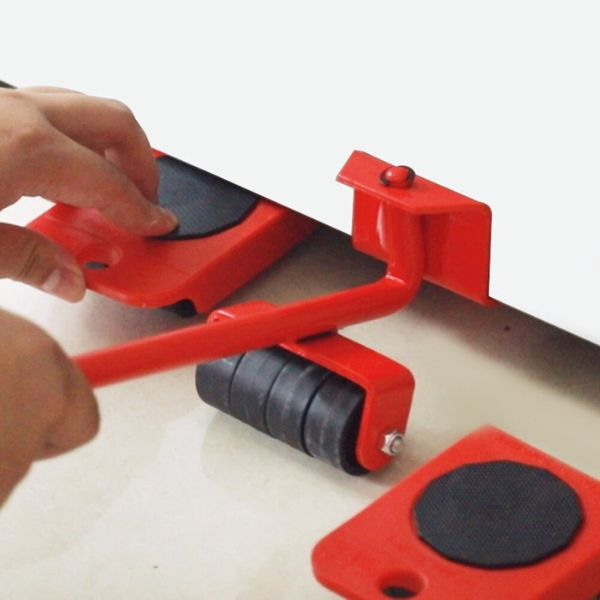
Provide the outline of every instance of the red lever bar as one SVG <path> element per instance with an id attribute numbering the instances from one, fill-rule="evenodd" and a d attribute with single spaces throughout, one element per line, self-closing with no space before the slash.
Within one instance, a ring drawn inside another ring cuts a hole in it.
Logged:
<path id="1" fill-rule="evenodd" d="M 338 176 L 338 180 L 354 188 L 353 244 L 358 249 L 387 262 L 387 274 L 378 282 L 323 296 L 254 312 L 239 311 L 235 319 L 210 323 L 129 343 L 80 356 L 76 360 L 92 384 L 99 386 L 150 373 L 283 343 L 289 343 L 354 323 L 380 317 L 400 309 L 414 298 L 423 277 L 483 304 L 490 304 L 488 292 L 491 225 L 491 213 L 487 206 L 418 176 L 408 167 L 395 167 L 363 152 L 354 152 Z"/>
<path id="2" fill-rule="evenodd" d="M 374 283 L 319 297 L 272 308 L 259 313 L 239 317 L 232 320 L 209 323 L 190 327 L 186 329 L 147 338 L 78 356 L 75 360 L 93 386 L 101 386 L 150 373 L 292 341 L 326 332 L 351 324 L 380 317 L 396 311 L 411 301 L 420 286 L 424 268 L 424 250 L 420 216 L 409 214 L 400 207 L 390 203 L 382 203 L 377 230 L 380 246 L 387 253 L 388 271 L 382 279 Z"/>

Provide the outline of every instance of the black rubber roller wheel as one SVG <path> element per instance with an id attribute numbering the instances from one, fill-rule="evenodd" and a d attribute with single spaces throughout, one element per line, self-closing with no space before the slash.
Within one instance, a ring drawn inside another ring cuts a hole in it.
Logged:
<path id="1" fill-rule="evenodd" d="M 304 427 L 307 413 L 311 403 L 318 390 L 324 382 L 332 373 L 318 365 L 298 356 L 294 356 L 284 367 L 277 377 L 271 389 L 267 405 L 266 420 L 267 429 L 272 436 L 302 451 L 307 452 L 304 440 Z"/>
<path id="2" fill-rule="evenodd" d="M 359 475 L 368 471 L 360 465 L 356 457 L 356 446 L 364 401 L 364 390 L 354 383 L 333 373 L 317 392 L 311 404 L 307 413 L 304 431 L 305 446 L 310 455 L 326 461 L 350 474 Z"/>
<path id="3" fill-rule="evenodd" d="M 279 372 L 294 355 L 279 348 L 251 352 L 204 363 L 198 365 L 196 371 L 196 389 L 201 399 L 208 404 L 262 431 L 267 432 L 265 421 L 266 404 L 270 389 Z"/>
<path id="4" fill-rule="evenodd" d="M 272 387 L 279 374 L 289 361 L 294 359 L 294 355 L 278 347 L 244 353 L 233 376 L 230 388 L 230 414 L 264 433 L 269 433 L 266 423 L 267 404 Z"/>
<path id="5" fill-rule="evenodd" d="M 354 383 L 303 358 L 277 347 L 273 347 L 198 365 L 196 375 L 196 387 L 202 400 L 228 414 L 312 456 L 323 460 L 348 473 L 356 475 L 368 472 L 357 462 L 356 445 L 364 400 L 364 391 Z"/>
<path id="6" fill-rule="evenodd" d="M 199 397 L 206 403 L 218 409 L 227 414 L 231 414 L 229 399 L 231 382 L 239 363 L 244 355 L 242 353 L 221 359 L 200 364 L 196 367 L 196 387 Z"/>
<path id="7" fill-rule="evenodd" d="M 198 313 L 195 306 L 191 300 L 184 299 L 176 303 L 166 306 L 161 309 L 176 315 L 181 318 L 189 318 L 197 315 Z"/>

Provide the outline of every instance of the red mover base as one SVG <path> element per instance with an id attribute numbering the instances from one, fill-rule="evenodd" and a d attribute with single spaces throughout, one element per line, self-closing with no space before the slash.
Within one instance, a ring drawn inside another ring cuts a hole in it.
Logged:
<path id="1" fill-rule="evenodd" d="M 388 598 L 416 598 L 420 600 L 592 600 L 600 590 L 600 483 L 543 453 L 492 427 L 486 427 L 468 436 L 408 477 L 372 505 L 322 540 L 313 551 L 313 568 L 318 581 L 346 598 L 356 600 L 384 600 Z"/>

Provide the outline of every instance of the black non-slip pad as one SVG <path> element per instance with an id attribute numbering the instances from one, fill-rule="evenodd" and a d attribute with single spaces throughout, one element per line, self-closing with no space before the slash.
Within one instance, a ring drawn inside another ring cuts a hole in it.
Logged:
<path id="1" fill-rule="evenodd" d="M 416 503 L 414 509 L 414 517 L 419 537 L 440 554 L 456 562 L 487 568 L 507 568 L 534 564 L 567 547 L 582 523 L 583 515 L 577 494 L 570 486 L 547 470 L 513 461 L 493 461 L 466 464 L 431 481 Z"/>
<path id="2" fill-rule="evenodd" d="M 193 239 L 208 236 L 227 229 L 243 221 L 256 205 L 259 199 L 258 195 L 207 172 L 169 156 L 156 158 L 160 177 L 158 192 L 160 205 L 173 211 L 179 219 L 179 225 L 174 231 L 157 239 L 178 240 Z"/>

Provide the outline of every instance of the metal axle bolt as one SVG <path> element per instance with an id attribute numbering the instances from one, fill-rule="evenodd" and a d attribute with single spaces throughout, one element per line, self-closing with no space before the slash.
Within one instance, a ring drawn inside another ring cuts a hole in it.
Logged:
<path id="1" fill-rule="evenodd" d="M 384 435 L 384 440 L 381 449 L 382 452 L 390 456 L 398 456 L 402 450 L 403 434 L 397 430 L 394 430 Z"/>

